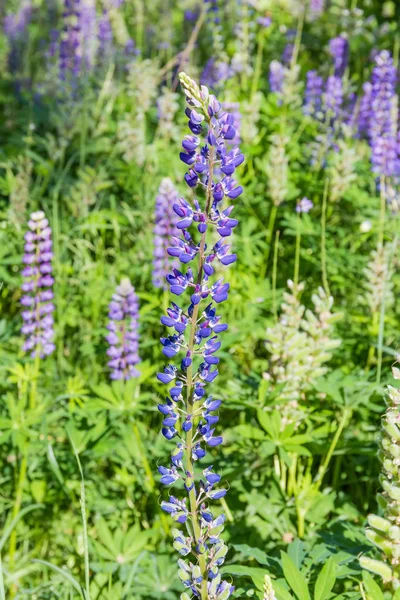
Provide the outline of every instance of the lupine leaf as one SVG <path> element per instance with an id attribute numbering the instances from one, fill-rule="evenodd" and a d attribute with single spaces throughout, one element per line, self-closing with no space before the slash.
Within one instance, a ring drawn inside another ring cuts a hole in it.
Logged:
<path id="1" fill-rule="evenodd" d="M 336 565 L 332 557 L 330 557 L 324 566 L 319 574 L 315 585 L 314 596 L 314 600 L 326 600 L 329 596 L 334 585 L 336 580 Z"/>
<path id="2" fill-rule="evenodd" d="M 282 567 L 285 577 L 288 583 L 293 591 L 296 595 L 299 600 L 311 600 L 311 599 L 306 580 L 304 576 L 296 566 L 293 561 L 288 554 L 282 551 L 281 553 Z"/>
<path id="3" fill-rule="evenodd" d="M 379 586 L 375 581 L 371 575 L 367 571 L 363 571 L 363 582 L 368 595 L 368 600 L 384 600 L 384 596 Z"/>

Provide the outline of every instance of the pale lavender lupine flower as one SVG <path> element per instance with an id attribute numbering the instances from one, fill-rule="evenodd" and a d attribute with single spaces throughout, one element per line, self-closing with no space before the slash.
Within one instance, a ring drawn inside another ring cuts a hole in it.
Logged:
<path id="1" fill-rule="evenodd" d="M 304 197 L 297 203 L 296 208 L 296 212 L 300 214 L 301 213 L 308 213 L 313 207 L 314 206 L 312 201 L 306 197 Z"/>
<path id="2" fill-rule="evenodd" d="M 107 10 L 104 10 L 103 13 L 98 22 L 98 34 L 99 54 L 102 56 L 109 56 L 112 50 L 113 40 L 113 33 L 109 14 Z"/>
<path id="3" fill-rule="evenodd" d="M 324 99 L 325 101 L 325 109 L 331 120 L 335 120 L 340 116 L 343 103 L 343 82 L 341 78 L 335 75 L 331 75 L 327 80 Z"/>
<path id="4" fill-rule="evenodd" d="M 324 12 L 324 0 L 310 0 L 310 11 L 312 15 L 316 17 L 320 15 Z"/>
<path id="5" fill-rule="evenodd" d="M 324 82 L 323 78 L 314 70 L 307 71 L 306 80 L 304 109 L 304 114 L 310 115 L 314 117 L 321 111 L 322 105 L 322 101 Z"/>
<path id="6" fill-rule="evenodd" d="M 272 60 L 270 64 L 269 69 L 269 80 L 271 92 L 276 93 L 282 93 L 284 81 L 284 67 L 282 63 L 276 60 Z"/>
<path id="7" fill-rule="evenodd" d="M 335 75 L 341 77 L 344 73 L 348 63 L 349 49 L 349 44 L 347 39 L 343 36 L 339 36 L 330 40 L 329 45 L 329 50 L 331 55 L 334 60 Z"/>
<path id="8" fill-rule="evenodd" d="M 173 238 L 179 238 L 180 232 L 176 227 L 177 217 L 173 209 L 174 204 L 178 203 L 179 195 L 172 181 L 168 178 L 164 178 L 161 182 L 156 200 L 155 215 L 155 224 L 153 232 L 154 236 L 153 267 L 153 275 L 152 279 L 154 287 L 167 289 L 166 277 L 173 266 L 178 266 L 172 264 L 168 249 L 173 242 Z"/>
<path id="9" fill-rule="evenodd" d="M 113 380 L 128 380 L 141 375 L 136 366 L 140 362 L 139 351 L 139 308 L 138 299 L 134 288 L 128 279 L 124 278 L 116 289 L 109 306 L 109 322 L 107 326 L 109 333 L 106 337 L 109 347 L 107 354 L 111 360 L 107 363 L 111 370 L 110 378 Z"/>
<path id="10" fill-rule="evenodd" d="M 20 332 L 27 337 L 23 346 L 24 351 L 30 352 L 32 357 L 38 356 L 42 358 L 52 353 L 56 349 L 53 342 L 54 334 L 54 324 L 53 313 L 55 308 L 53 302 L 53 288 L 54 280 L 52 276 L 52 245 L 51 228 L 43 210 L 31 213 L 28 225 L 29 229 L 25 235 L 25 243 L 23 260 L 24 266 L 22 273 L 24 280 L 21 288 L 24 293 L 21 299 L 21 304 L 24 308 L 22 315 L 24 323 Z"/>
<path id="11" fill-rule="evenodd" d="M 358 129 L 359 133 L 367 135 L 369 130 L 369 124 L 371 116 L 371 107 L 373 87 L 371 82 L 365 82 L 363 85 L 363 93 L 361 97 L 359 110 L 358 121 Z"/>

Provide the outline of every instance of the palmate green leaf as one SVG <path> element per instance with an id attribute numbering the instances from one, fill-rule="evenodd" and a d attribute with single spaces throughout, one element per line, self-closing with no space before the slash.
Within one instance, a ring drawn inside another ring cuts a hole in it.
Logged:
<path id="1" fill-rule="evenodd" d="M 287 582 L 299 600 L 311 600 L 311 599 L 306 580 L 304 576 L 296 566 L 293 561 L 287 553 L 281 551 L 282 568 Z"/>
<path id="2" fill-rule="evenodd" d="M 337 568 L 335 563 L 332 557 L 330 557 L 320 572 L 316 581 L 314 593 L 314 600 L 326 600 L 329 596 L 332 590 L 336 580 L 336 572 Z"/>
<path id="3" fill-rule="evenodd" d="M 265 434 L 259 429 L 253 426 L 244 424 L 242 425 L 238 425 L 230 430 L 235 433 L 236 439 L 241 438 L 247 439 L 260 440 L 260 441 L 265 439 Z"/>
<path id="4" fill-rule="evenodd" d="M 221 574 L 230 574 L 236 576 L 240 576 L 254 578 L 254 577 L 258 578 L 262 577 L 263 579 L 265 575 L 265 569 L 254 567 L 250 567 L 242 565 L 230 564 L 231 565 L 226 565 L 220 569 Z"/>
<path id="5" fill-rule="evenodd" d="M 273 411 L 272 413 L 268 413 L 262 410 L 257 410 L 257 417 L 259 422 L 262 427 L 271 438 L 273 440 L 278 440 L 280 437 L 281 417 L 278 411 Z"/>
<path id="6" fill-rule="evenodd" d="M 273 586 L 277 599 L 278 600 L 293 600 L 293 597 L 284 585 L 284 584 L 279 581 L 273 581 Z"/>

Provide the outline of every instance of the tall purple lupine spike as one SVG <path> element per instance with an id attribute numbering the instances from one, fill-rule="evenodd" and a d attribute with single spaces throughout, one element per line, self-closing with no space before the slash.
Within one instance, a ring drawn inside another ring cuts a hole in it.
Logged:
<path id="1" fill-rule="evenodd" d="M 342 77 L 346 69 L 348 63 L 349 51 L 349 44 L 347 39 L 343 36 L 339 36 L 330 40 L 329 45 L 329 50 L 331 55 L 334 60 L 334 64 L 335 76 Z"/>
<path id="2" fill-rule="evenodd" d="M 283 90 L 284 78 L 284 67 L 282 63 L 276 60 L 272 60 L 270 64 L 269 69 L 269 81 L 271 92 L 280 94 Z"/>
<path id="3" fill-rule="evenodd" d="M 25 235 L 25 242 L 23 262 L 25 266 L 22 272 L 24 279 L 21 289 L 24 293 L 21 299 L 21 305 L 26 309 L 21 313 L 24 323 L 20 331 L 27 337 L 23 346 L 24 351 L 30 352 L 32 357 L 40 356 L 42 358 L 52 353 L 56 348 L 53 342 L 54 334 L 54 322 L 52 313 L 54 312 L 53 295 L 52 287 L 54 282 L 52 275 L 52 248 L 51 229 L 43 211 L 31 213 L 28 225 L 29 229 Z"/>
<path id="4" fill-rule="evenodd" d="M 306 80 L 305 96 L 304 109 L 304 113 L 311 116 L 316 117 L 321 110 L 322 106 L 322 100 L 324 81 L 322 77 L 318 75 L 317 71 L 313 70 L 307 71 Z"/>
<path id="5" fill-rule="evenodd" d="M 156 200 L 155 215 L 154 237 L 153 266 L 153 285 L 158 288 L 167 289 L 166 277 L 172 265 L 169 256 L 180 256 L 181 252 L 178 239 L 180 232 L 175 225 L 178 218 L 173 209 L 174 204 L 178 202 L 179 197 L 176 189 L 170 178 L 164 178 L 161 182 Z M 176 239 L 176 244 L 174 244 L 174 236 Z M 171 244 L 176 247 L 170 248 Z"/>
<path id="6" fill-rule="evenodd" d="M 226 143 L 236 137 L 232 116 L 223 111 L 221 105 L 205 86 L 200 87 L 190 78 L 182 72 L 180 78 L 188 104 L 186 112 L 191 133 L 183 139 L 181 159 L 189 168 L 184 178 L 189 187 L 205 191 L 205 201 L 201 204 L 196 198 L 191 202 L 181 199 L 173 207 L 179 218 L 177 226 L 182 232 L 181 244 L 182 252 L 180 259 L 183 264 L 194 263 L 185 270 L 173 269 L 167 278 L 171 293 L 177 296 L 190 293 L 189 305 L 182 308 L 174 302 L 160 322 L 174 330 L 173 334 L 161 339 L 164 354 L 169 360 L 180 354 L 179 367 L 169 364 L 157 377 L 162 384 L 171 385 L 166 400 L 157 407 L 164 416 L 162 432 L 166 440 L 177 439 L 169 467 L 160 466 L 161 482 L 169 487 L 179 480 L 183 485 L 188 497 L 181 499 L 172 495 L 160 505 L 177 523 L 187 523 L 187 530 L 172 530 L 175 549 L 183 556 L 190 556 L 189 562 L 179 559 L 179 575 L 184 585 L 194 596 L 203 600 L 226 600 L 235 591 L 231 584 L 221 579 L 219 569 L 227 553 L 227 547 L 220 538 L 225 518 L 223 514 L 213 512 L 208 502 L 225 497 L 226 489 L 217 487 L 221 478 L 210 465 L 201 471 L 196 465 L 205 456 L 207 447 L 215 447 L 222 443 L 222 437 L 214 430 L 219 418 L 216 413 L 222 402 L 207 394 L 207 388 L 218 375 L 217 367 L 219 360 L 216 354 L 220 347 L 219 334 L 228 329 L 217 313 L 217 306 L 228 299 L 229 285 L 222 279 L 214 279 L 215 262 L 227 267 L 237 260 L 226 241 L 238 223 L 232 216 L 233 204 L 223 210 L 222 203 L 226 197 L 229 202 L 239 197 L 243 190 L 233 177 L 235 169 L 245 160 L 237 147 L 228 150 Z M 190 595 L 183 593 L 180 600 L 190 600 Z"/>
<path id="7" fill-rule="evenodd" d="M 396 143 L 397 127 L 395 116 L 396 82 L 396 69 L 389 51 L 383 50 L 375 56 L 375 65 L 372 76 L 371 109 L 369 123 L 369 137 L 372 153 L 372 170 L 379 176 L 394 176 L 398 171 L 398 163 Z"/>
<path id="8" fill-rule="evenodd" d="M 64 4 L 63 21 L 63 28 L 59 43 L 59 63 L 60 77 L 62 80 L 73 79 L 79 76 L 82 66 L 82 43 L 81 20 L 81 0 L 65 0 Z"/>
<path id="9" fill-rule="evenodd" d="M 136 366 L 140 361 L 138 349 L 139 349 L 139 324 L 138 320 L 139 314 L 138 299 L 134 288 L 128 279 L 124 278 L 116 289 L 109 306 L 109 322 L 107 326 L 109 333 L 106 338 L 110 346 L 107 353 L 111 360 L 107 363 L 111 370 L 110 378 L 113 380 L 129 380 L 140 375 Z"/>

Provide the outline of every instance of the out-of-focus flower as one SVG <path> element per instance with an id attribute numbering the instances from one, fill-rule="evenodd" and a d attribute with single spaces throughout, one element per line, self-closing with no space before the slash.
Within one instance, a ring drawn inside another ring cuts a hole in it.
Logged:
<path id="1" fill-rule="evenodd" d="M 56 349 L 53 342 L 54 334 L 54 324 L 53 313 L 55 308 L 53 302 L 53 288 L 54 280 L 52 276 L 52 249 L 51 228 L 43 210 L 31 213 L 28 225 L 29 229 L 25 236 L 25 253 L 23 258 L 24 268 L 22 272 L 24 279 L 21 289 L 24 293 L 21 299 L 21 304 L 24 308 L 22 315 L 24 323 L 20 331 L 27 337 L 23 349 L 34 357 L 38 356 L 42 358 L 52 353 Z"/>
<path id="2" fill-rule="evenodd" d="M 154 236 L 153 283 L 154 287 L 167 289 L 166 276 L 172 267 L 177 265 L 177 263 L 171 264 L 171 260 L 167 250 L 173 243 L 173 237 L 179 237 L 180 232 L 176 227 L 177 216 L 173 208 L 179 199 L 177 191 L 170 178 L 164 178 L 161 182 L 156 200 L 155 215 L 155 224 L 153 232 Z"/>
<path id="3" fill-rule="evenodd" d="M 140 361 L 138 350 L 139 340 L 139 335 L 138 331 L 139 325 L 138 319 L 139 315 L 138 299 L 134 289 L 128 278 L 124 278 L 116 289 L 109 307 L 109 321 L 107 328 L 109 332 L 106 339 L 109 344 L 109 348 L 107 354 L 111 360 L 107 363 L 111 370 L 111 380 L 128 380 L 141 375 L 136 366 Z"/>
<path id="4" fill-rule="evenodd" d="M 299 213 L 308 213 L 314 207 L 313 202 L 306 197 L 304 197 L 297 203 L 296 208 L 296 212 Z"/>
<path id="5" fill-rule="evenodd" d="M 344 73 L 347 66 L 349 53 L 349 44 L 347 39 L 343 36 L 339 36 L 330 40 L 329 47 L 330 53 L 334 60 L 335 75 L 341 77 Z"/>

